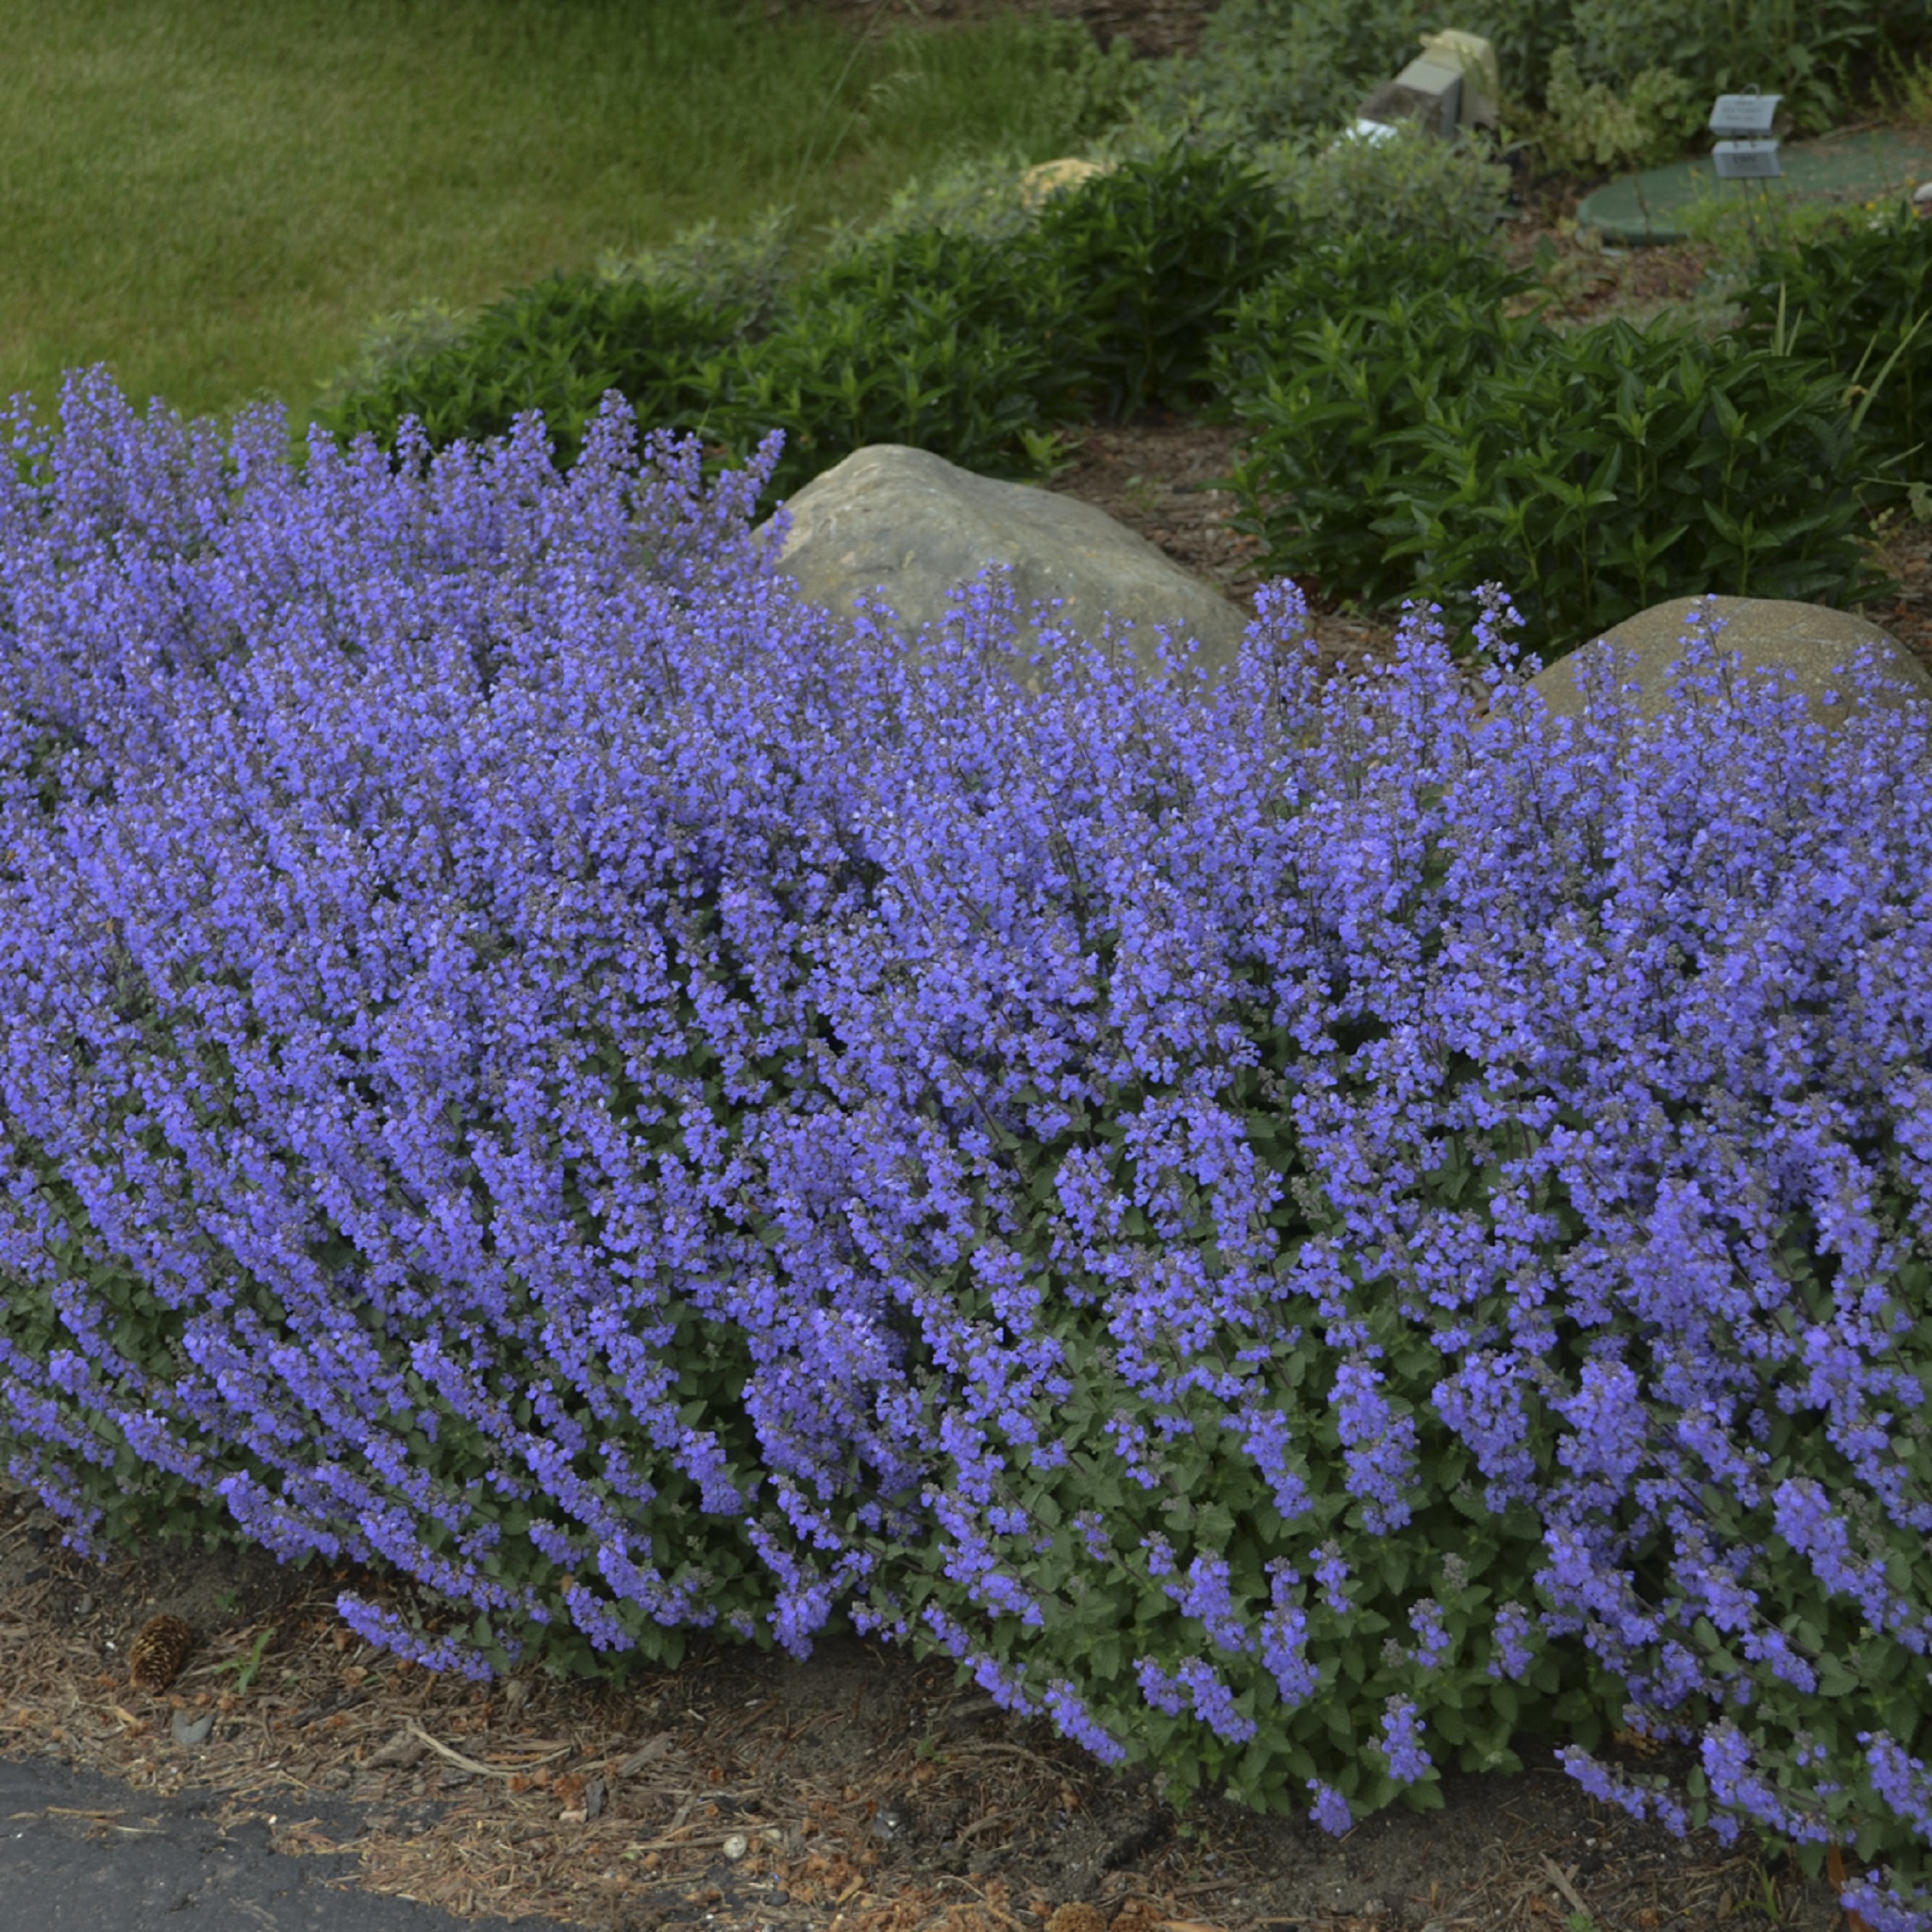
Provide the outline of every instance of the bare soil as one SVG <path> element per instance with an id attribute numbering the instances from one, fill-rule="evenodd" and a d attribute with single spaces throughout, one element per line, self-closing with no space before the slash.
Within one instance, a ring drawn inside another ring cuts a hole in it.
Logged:
<path id="1" fill-rule="evenodd" d="M 1303 1821 L 1262 1818 L 1208 1798 L 1179 1813 L 1140 1774 L 1111 1774 L 1041 1723 L 1018 1722 L 953 1682 L 953 1668 L 849 1636 L 822 1641 L 807 1663 L 695 1639 L 682 1665 L 604 1690 L 524 1672 L 488 1688 L 433 1675 L 362 1644 L 332 1608 L 341 1587 L 392 1606 L 436 1606 L 408 1579 L 357 1569 L 291 1571 L 263 1551 L 132 1549 L 97 1567 L 61 1547 L 58 1524 L 21 1487 L 0 1476 L 0 1754 L 56 1757 L 169 1793 L 193 1787 L 220 1794 L 223 1823 L 260 1816 L 283 1851 L 357 1851 L 363 1884 L 480 1920 L 534 1913 L 605 1932 L 674 1926 L 833 1928 L 842 1932 L 1711 1932 L 1721 1924 L 1828 1932 L 1842 1923 L 1829 1883 L 1807 1880 L 1780 1854 L 1724 1848 L 1707 1831 L 1681 1842 L 1591 1799 L 1553 1762 L 1558 1739 L 1526 1749 L 1521 1774 L 1446 1780 L 1441 1810 L 1378 1814 L 1336 1841 Z M 1055 488 L 1096 504 L 1236 599 L 1253 598 L 1257 544 L 1234 530 L 1224 478 L 1237 449 L 1231 429 L 1161 414 L 1080 432 Z M 1691 249 L 1597 256 L 1547 200 L 1525 214 L 1515 245 L 1551 236 L 1571 314 L 1691 299 L 1706 267 Z M 1900 590 L 1866 612 L 1932 668 L 1932 530 L 1895 519 L 1876 546 Z M 1212 6 L 1174 0 L 1030 0 L 1153 56 L 1191 49 Z M 181 1674 L 159 1693 L 133 1688 L 125 1660 L 137 1630 L 158 1612 L 182 1618 L 195 1640 Z M 1004 0 L 767 0 L 771 12 L 814 7 L 879 24 L 914 18 L 935 28 L 999 9 Z M 1391 624 L 1317 601 L 1314 631 L 1337 671 L 1391 652 Z M 354 1840 L 332 1842 L 303 1808 L 309 1794 L 356 1803 L 367 1822 Z M 1692 1755 L 1621 1734 L 1611 1758 L 1682 1774 Z"/>
<path id="2" fill-rule="evenodd" d="M 1553 1739 L 1514 1776 L 1450 1777 L 1441 1811 L 1379 1813 L 1338 1841 L 1303 1821 L 1263 1818 L 1209 1799 L 1180 1812 L 1160 1801 L 1145 1772 L 1111 1774 L 1039 1722 L 1013 1720 L 975 1690 L 955 1689 L 953 1668 L 848 1635 L 822 1641 L 807 1662 L 696 1639 L 677 1670 L 641 1672 L 618 1690 L 559 1681 L 529 1669 L 486 1688 L 424 1672 L 363 1644 L 333 1611 L 340 1588 L 433 1618 L 436 1602 L 408 1580 L 356 1568 L 294 1571 L 259 1550 L 187 1551 L 152 1545 L 93 1565 L 61 1547 L 58 1524 L 19 1487 L 0 1479 L 0 1754 L 53 1757 L 169 1795 L 192 1788 L 218 1795 L 217 1824 L 261 1818 L 279 1851 L 359 1853 L 361 1884 L 480 1919 L 535 1914 L 604 1932 L 687 1926 L 945 1932 L 1709 1932 L 1722 1924 L 1826 1932 L 1838 1920 L 1829 1887 L 1702 1833 L 1681 1842 L 1591 1799 L 1552 1762 Z M 178 1678 L 156 1693 L 131 1684 L 127 1652 L 147 1618 L 179 1617 L 195 1637 Z M 354 1840 L 332 1839 L 304 1808 L 311 1798 L 353 1805 L 366 1822 Z M 1612 1759 L 1682 1772 L 1690 1754 L 1624 1737 Z"/>

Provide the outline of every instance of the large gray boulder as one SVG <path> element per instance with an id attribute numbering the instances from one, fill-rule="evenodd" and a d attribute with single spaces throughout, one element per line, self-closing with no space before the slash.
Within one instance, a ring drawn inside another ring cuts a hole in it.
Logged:
<path id="1" fill-rule="evenodd" d="M 1851 676 L 1852 662 L 1866 644 L 1878 648 L 1878 675 L 1902 691 L 1878 693 L 1879 708 L 1890 710 L 1910 703 L 1932 703 L 1932 675 L 1884 630 L 1852 614 L 1800 602 L 1714 596 L 1704 599 L 1681 597 L 1653 606 L 1611 629 L 1603 639 L 1550 665 L 1532 681 L 1553 716 L 1582 720 L 1584 706 L 1578 672 L 1591 654 L 1608 646 L 1635 657 L 1618 681 L 1639 685 L 1632 708 L 1645 724 L 1657 720 L 1671 703 L 1669 670 L 1686 652 L 1690 615 L 1702 603 L 1725 621 L 1716 643 L 1720 655 L 1737 653 L 1741 670 L 1755 684 L 1766 670 L 1789 670 L 1809 704 L 1810 715 L 1835 735 L 1865 706 Z M 1829 707 L 1821 702 L 1827 692 L 1836 696 Z"/>
<path id="2" fill-rule="evenodd" d="M 1176 642 L 1199 641 L 1200 661 L 1217 675 L 1236 661 L 1249 618 L 1239 607 L 1101 510 L 1072 497 L 984 477 L 917 448 L 885 443 L 862 448 L 810 482 L 789 502 L 792 523 L 777 561 L 811 603 L 848 614 L 860 594 L 884 602 L 908 635 L 946 615 L 949 592 L 991 564 L 1008 566 L 1022 617 L 1030 619 L 1035 604 L 1062 600 L 1049 623 L 1089 641 L 1100 642 L 1107 616 L 1115 618 L 1144 674 L 1157 671 L 1158 630 L 1166 625 Z M 1027 666 L 1023 656 L 1014 662 L 1015 676 L 1031 691 L 1041 689 L 1045 665 Z M 1024 647 L 1036 641 L 1039 628 L 1028 621 L 1019 632 Z"/>

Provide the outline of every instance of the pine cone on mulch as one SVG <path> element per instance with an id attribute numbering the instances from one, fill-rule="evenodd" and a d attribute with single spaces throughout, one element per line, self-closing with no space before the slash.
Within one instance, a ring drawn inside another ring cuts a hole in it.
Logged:
<path id="1" fill-rule="evenodd" d="M 175 1681 L 194 1643 L 194 1633 L 191 1626 L 177 1617 L 160 1615 L 148 1619 L 138 1633 L 129 1651 L 129 1678 L 136 1687 L 156 1693 L 163 1691 Z"/>

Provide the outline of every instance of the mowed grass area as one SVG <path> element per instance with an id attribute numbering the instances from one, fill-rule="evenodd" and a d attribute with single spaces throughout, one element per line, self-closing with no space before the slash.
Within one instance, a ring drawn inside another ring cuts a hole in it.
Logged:
<path id="1" fill-rule="evenodd" d="M 300 414 L 375 317 L 430 297 L 467 307 L 610 250 L 637 253 L 708 219 L 731 232 L 769 207 L 791 205 L 804 228 L 874 213 L 907 178 L 958 155 L 1005 148 L 1049 158 L 1071 131 L 1078 28 L 1018 14 L 954 32 L 859 32 L 814 18 L 767 19 L 762 0 L 7 0 L 0 29 L 0 396 L 27 390 L 51 413 L 63 369 L 103 361 L 135 403 L 158 394 L 186 413 L 226 415 L 249 398 L 274 394 Z"/>

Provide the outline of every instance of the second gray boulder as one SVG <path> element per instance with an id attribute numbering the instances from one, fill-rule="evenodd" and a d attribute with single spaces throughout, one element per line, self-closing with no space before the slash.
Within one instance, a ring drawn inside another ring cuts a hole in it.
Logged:
<path id="1" fill-rule="evenodd" d="M 1861 648 L 1874 647 L 1880 675 L 1896 689 L 1878 695 L 1881 709 L 1932 701 L 1932 676 L 1884 630 L 1853 614 L 1804 603 L 1718 595 L 1707 599 L 1681 597 L 1653 606 L 1607 632 L 1601 641 L 1635 659 L 1624 677 L 1639 687 L 1633 709 L 1648 724 L 1672 707 L 1668 672 L 1687 651 L 1692 613 L 1703 605 L 1724 623 L 1716 641 L 1719 654 L 1737 653 L 1740 670 L 1754 680 L 1764 671 L 1790 672 L 1795 689 L 1807 699 L 1809 715 L 1834 734 L 1864 705 L 1851 676 L 1851 664 Z M 1545 699 L 1551 716 L 1580 720 L 1584 708 L 1578 672 L 1591 645 L 1548 666 L 1533 682 Z"/>

